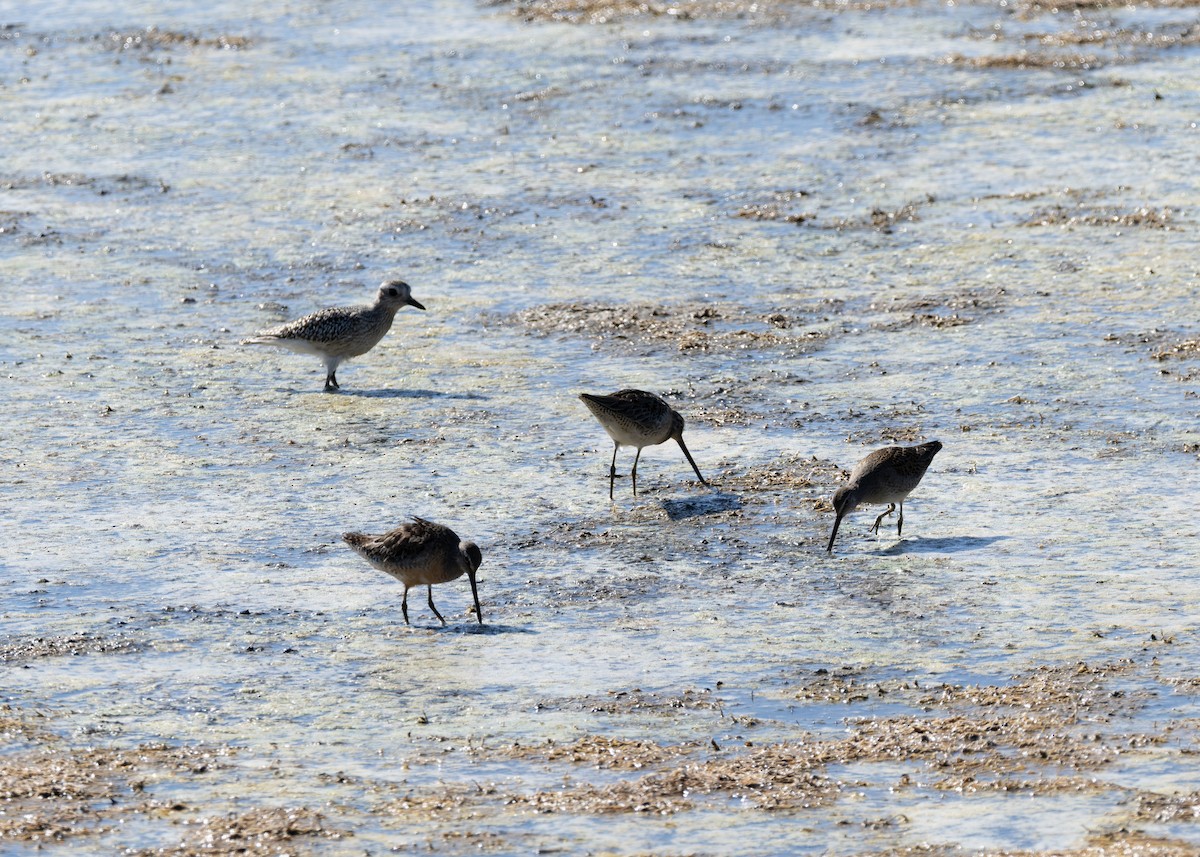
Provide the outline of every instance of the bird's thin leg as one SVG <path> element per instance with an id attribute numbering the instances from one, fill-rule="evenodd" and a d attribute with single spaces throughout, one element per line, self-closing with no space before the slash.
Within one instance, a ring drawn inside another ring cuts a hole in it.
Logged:
<path id="1" fill-rule="evenodd" d="M 902 526 L 904 518 L 903 513 L 903 503 L 904 502 L 900 501 L 899 506 L 899 514 L 897 524 L 897 536 L 899 537 L 901 534 Z"/>
<path id="2" fill-rule="evenodd" d="M 433 612 L 439 619 L 444 627 L 447 624 L 446 621 L 438 611 L 434 604 L 432 597 L 432 586 L 428 585 L 428 602 L 429 606 Z"/>
<path id="3" fill-rule="evenodd" d="M 633 493 L 635 497 L 637 496 L 636 483 L 636 474 L 638 461 L 640 458 L 641 447 L 638 447 L 631 473 L 631 477 L 633 488 Z"/>
<path id="4" fill-rule="evenodd" d="M 407 598 L 409 587 L 405 586 L 402 602 L 402 612 L 406 625 L 410 625 L 411 624 L 409 620 L 407 604 Z"/>
<path id="5" fill-rule="evenodd" d="M 878 536 L 879 527 L 883 519 L 891 514 L 895 511 L 896 507 L 894 503 L 891 503 L 885 512 L 878 516 L 873 526 L 870 531 L 876 533 Z"/>
<path id="6" fill-rule="evenodd" d="M 324 391 L 327 392 L 332 392 L 340 389 L 335 376 L 335 370 L 327 372 Z"/>
<path id="7" fill-rule="evenodd" d="M 614 441 L 614 451 L 612 461 L 610 465 L 610 500 L 613 500 L 613 485 L 616 477 L 615 468 L 615 461 L 620 444 Z"/>

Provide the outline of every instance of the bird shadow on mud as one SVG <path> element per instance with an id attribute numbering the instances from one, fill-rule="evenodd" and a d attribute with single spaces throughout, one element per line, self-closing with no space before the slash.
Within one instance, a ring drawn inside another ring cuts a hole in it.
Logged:
<path id="1" fill-rule="evenodd" d="M 1005 536 L 953 536 L 932 538 L 912 537 L 899 541 L 879 553 L 885 555 L 893 555 L 928 552 L 948 553 L 981 549 L 1006 538 Z"/>
<path id="2" fill-rule="evenodd" d="M 670 499 L 661 501 L 661 505 L 670 520 L 674 521 L 743 508 L 741 498 L 731 493 L 717 491 L 708 495 L 683 499 Z"/>
<path id="3" fill-rule="evenodd" d="M 527 626 L 517 626 L 501 624 L 493 624 L 489 623 L 481 626 L 477 624 L 459 628 L 447 627 L 446 631 L 455 631 L 467 635 L 530 634 L 538 634 L 536 630 Z"/>

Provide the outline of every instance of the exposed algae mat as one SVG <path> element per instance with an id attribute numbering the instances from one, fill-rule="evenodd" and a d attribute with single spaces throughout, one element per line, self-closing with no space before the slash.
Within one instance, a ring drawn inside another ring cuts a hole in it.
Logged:
<path id="1" fill-rule="evenodd" d="M 49 3 L 0 5 L 0 89 L 5 109 L 0 175 L 0 853 L 350 855 L 394 853 L 1188 855 L 1200 852 L 1200 549 L 1197 540 L 1200 365 L 1195 200 L 1200 197 L 1200 30 L 1194 3 L 869 2 L 192 3 Z M 343 530 L 384 531 L 414 513 L 447 524 L 483 547 L 481 629 L 464 580 L 436 588 L 445 630 L 414 591 L 411 628 L 400 619 L 400 588 L 339 543 Z M 399 276 L 429 311 L 405 310 L 377 349 L 340 369 L 341 395 L 323 395 L 319 360 L 238 345 L 252 331 L 327 305 L 361 302 Z M 850 517 L 829 557 L 830 495 L 869 448 L 936 438 L 946 445 L 906 507 L 904 538 L 868 535 L 869 508 Z M 646 449 L 634 499 L 622 450 L 614 503 L 607 498 L 610 444 L 575 395 L 625 387 L 663 393 L 687 418 L 686 440 L 712 488 L 701 486 L 673 444 Z"/>

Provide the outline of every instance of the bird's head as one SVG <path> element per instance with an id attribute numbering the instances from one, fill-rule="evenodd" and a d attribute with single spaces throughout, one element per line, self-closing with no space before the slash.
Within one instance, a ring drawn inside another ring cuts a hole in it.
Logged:
<path id="1" fill-rule="evenodd" d="M 671 437 L 678 442 L 682 442 L 682 436 L 685 425 L 684 418 L 676 411 L 672 410 L 672 416 Z"/>
<path id="2" fill-rule="evenodd" d="M 833 504 L 836 515 L 832 532 L 827 547 L 827 551 L 831 554 L 841 522 L 846 515 L 857 507 L 859 500 L 858 492 L 855 487 L 843 486 L 836 491 L 833 497 Z"/>
<path id="3" fill-rule="evenodd" d="M 850 512 L 854 511 L 858 504 L 858 499 L 854 490 L 848 486 L 844 486 L 835 491 L 832 501 L 835 513 L 838 517 L 842 517 Z"/>
<path id="4" fill-rule="evenodd" d="M 400 280 L 386 281 L 380 286 L 378 296 L 380 302 L 390 306 L 399 307 L 409 305 L 425 311 L 425 306 L 412 297 L 410 285 Z"/>

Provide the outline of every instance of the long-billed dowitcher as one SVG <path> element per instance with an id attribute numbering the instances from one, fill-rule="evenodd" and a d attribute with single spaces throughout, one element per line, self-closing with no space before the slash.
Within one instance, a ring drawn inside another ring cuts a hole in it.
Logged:
<path id="1" fill-rule="evenodd" d="M 470 581 L 478 624 L 483 625 L 481 608 L 477 590 L 476 572 L 482 561 L 481 551 L 475 543 L 461 540 L 450 528 L 414 516 L 412 521 L 381 535 L 350 532 L 343 534 L 342 539 L 373 566 L 399 580 L 404 586 L 402 611 L 406 624 L 410 624 L 407 605 L 408 590 L 414 585 L 428 586 L 428 604 L 443 626 L 447 623 L 435 606 L 432 597 L 432 585 L 452 581 L 466 573 Z"/>
<path id="2" fill-rule="evenodd" d="M 613 496 L 613 484 L 616 476 L 615 463 L 617 452 L 622 445 L 633 446 L 637 449 L 631 473 L 633 492 L 636 498 L 636 478 L 637 464 L 643 447 L 660 444 L 670 439 L 676 440 L 701 483 L 707 485 L 683 440 L 684 418 L 658 396 L 637 389 L 625 389 L 609 395 L 580 394 L 580 398 L 598 420 L 615 444 L 610 471 L 610 500 Z"/>
<path id="3" fill-rule="evenodd" d="M 836 518 L 827 549 L 831 553 L 841 520 L 861 504 L 888 504 L 888 509 L 878 516 L 871 530 L 877 533 L 882 520 L 899 508 L 897 535 L 901 534 L 903 519 L 903 501 L 918 485 L 934 457 L 943 447 L 937 440 L 911 447 L 891 446 L 874 451 L 858 462 L 851 472 L 849 483 L 835 492 L 833 502 Z"/>
<path id="4" fill-rule="evenodd" d="M 326 308 L 275 328 L 262 331 L 252 338 L 243 340 L 242 344 L 278 345 L 296 352 L 319 356 L 324 362 L 327 372 L 324 391 L 329 392 L 339 389 L 335 371 L 344 360 L 364 354 L 377 344 L 389 330 L 397 312 L 402 306 L 409 305 L 424 310 L 424 306 L 412 297 L 409 285 L 399 280 L 383 282 L 379 289 L 374 304 Z"/>

